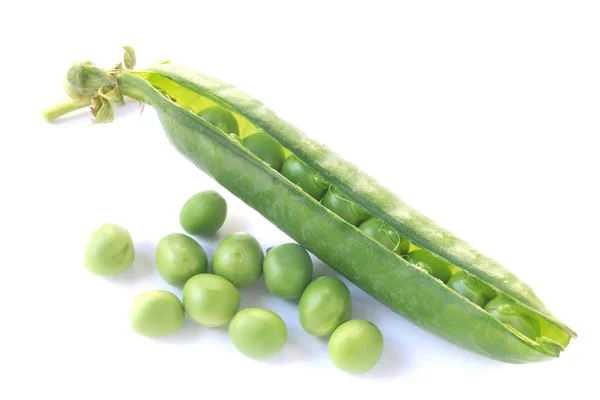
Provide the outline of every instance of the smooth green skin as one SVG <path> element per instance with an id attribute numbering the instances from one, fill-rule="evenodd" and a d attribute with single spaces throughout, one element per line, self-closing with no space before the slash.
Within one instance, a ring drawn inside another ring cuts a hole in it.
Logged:
<path id="1" fill-rule="evenodd" d="M 315 336 L 325 336 L 329 335 L 339 326 L 350 319 L 352 315 L 352 304 L 349 290 L 343 282 L 336 278 L 328 276 L 324 276 L 316 279 L 309 284 L 304 291 L 300 299 L 298 309 L 301 326 L 309 334 Z"/>
<path id="2" fill-rule="evenodd" d="M 278 172 L 281 169 L 285 156 L 284 148 L 273 138 L 263 131 L 258 131 L 246 137 L 242 140 L 243 145 Z"/>
<path id="3" fill-rule="evenodd" d="M 227 280 L 219 276 L 211 274 L 203 273 L 194 276 L 187 281 L 183 288 L 182 297 L 185 311 L 190 318 L 202 325 L 206 327 L 216 327 L 226 324 L 236 313 L 239 309 L 241 300 L 241 296 L 239 290 Z"/>
<path id="4" fill-rule="evenodd" d="M 280 351 L 286 343 L 288 334 L 286 325 L 282 318 L 273 311 L 262 308 L 246 308 L 237 313 L 231 321 L 228 331 L 229 336 L 236 349 L 248 357 L 259 360 L 271 357 Z"/>
<path id="5" fill-rule="evenodd" d="M 135 255 L 135 248 L 131 237 L 128 231 L 123 227 L 113 223 L 107 223 L 97 228 L 92 234 L 87 243 L 84 254 L 84 264 L 88 271 L 95 275 L 106 276 L 118 274 L 128 269 L 133 263 Z"/>
<path id="6" fill-rule="evenodd" d="M 298 186 L 317 201 L 321 199 L 326 191 L 329 187 L 329 183 L 319 174 L 312 168 L 305 163 L 296 156 L 292 154 L 286 158 L 281 168 L 280 173 L 290 181 Z"/>
<path id="7" fill-rule="evenodd" d="M 403 255 L 407 253 L 410 247 L 410 242 L 400 235 L 392 228 L 376 217 L 371 217 L 360 225 L 359 229 L 376 240 L 385 247 L 400 255 Z"/>
<path id="8" fill-rule="evenodd" d="M 525 313 L 515 302 L 502 296 L 499 296 L 491 301 L 485 306 L 485 310 L 489 312 L 493 317 L 506 324 L 509 325 L 526 336 L 533 340 L 540 336 L 541 331 L 539 322 Z"/>
<path id="9" fill-rule="evenodd" d="M 214 253 L 212 263 L 214 273 L 225 278 L 239 288 L 250 286 L 258 281 L 262 273 L 262 267 L 264 256 L 262 249 L 258 241 L 248 233 L 238 232 L 226 236 L 217 247 Z"/>
<path id="10" fill-rule="evenodd" d="M 204 120 L 208 122 L 223 132 L 229 134 L 234 134 L 239 135 L 239 128 L 238 123 L 236 119 L 232 113 L 220 107 L 216 106 L 212 106 L 204 109 L 200 111 L 197 115 Z"/>
<path id="11" fill-rule="evenodd" d="M 379 361 L 383 352 L 383 337 L 379 329 L 372 323 L 368 321 L 359 319 L 354 319 L 346 322 L 338 327 L 333 333 L 328 344 L 328 350 L 329 356 L 334 365 L 341 370 L 353 374 L 362 374 L 371 370 Z"/>
<path id="12" fill-rule="evenodd" d="M 168 283 L 175 286 L 182 286 L 190 278 L 195 275 L 205 272 L 208 266 L 208 258 L 202 246 L 190 237 L 180 233 L 173 233 L 162 238 L 158 243 L 155 252 L 155 257 L 157 269 L 162 278 Z"/>
<path id="13" fill-rule="evenodd" d="M 527 285 L 505 268 L 417 212 L 384 187 L 347 161 L 280 118 L 259 101 L 228 84 L 181 66 L 171 65 L 154 65 L 137 71 L 120 71 L 115 75 L 122 93 L 154 107 L 170 142 L 182 155 L 320 259 L 376 299 L 421 327 L 460 346 L 493 359 L 513 363 L 537 362 L 555 358 L 576 333 L 559 320 L 552 316 Z M 357 229 L 322 207 L 297 186 L 293 184 L 226 135 L 187 110 L 197 104 L 199 96 L 208 98 L 238 112 L 241 118 L 245 118 L 266 131 L 322 175 L 417 246 L 430 250 L 520 302 L 545 321 L 544 334 L 547 339 L 534 344 L 524 339 L 478 307 L 460 298 L 450 289 L 405 260 L 384 249 Z M 174 104 L 153 88 L 152 83 L 162 87 L 179 102 Z"/>
<path id="14" fill-rule="evenodd" d="M 184 204 L 180 212 L 180 222 L 181 226 L 188 234 L 205 236 L 214 235 L 224 224 L 227 214 L 227 204 L 225 199 L 217 192 L 213 190 L 207 190 L 198 193 L 189 198 Z"/>
<path id="15" fill-rule="evenodd" d="M 408 261 L 425 269 L 433 276 L 441 280 L 442 282 L 447 283 L 452 275 L 450 264 L 433 255 L 432 253 L 422 249 L 418 249 L 409 253 L 405 256 Z"/>
<path id="16" fill-rule="evenodd" d="M 336 188 L 331 185 L 321 200 L 321 204 L 352 225 L 357 226 L 370 217 L 370 214 L 362 207 L 353 201 L 350 200 Z"/>
<path id="17" fill-rule="evenodd" d="M 185 314 L 183 305 L 177 296 L 170 292 L 162 290 L 148 290 L 136 296 L 130 309 L 129 315 L 130 325 L 134 331 L 143 336 L 151 338 L 158 338 L 171 335 L 179 331 L 183 326 L 185 319 Z"/>
<path id="18" fill-rule="evenodd" d="M 263 264 L 264 281 L 270 293 L 285 299 L 294 299 L 300 297 L 312 278 L 313 270 L 313 265 L 312 260 L 308 252 L 298 244 L 294 243 L 287 243 L 271 248 L 266 255 Z"/>
<path id="19" fill-rule="evenodd" d="M 459 271 L 450 278 L 447 284 L 450 288 L 468 299 L 479 306 L 484 307 L 488 301 L 486 297 L 483 287 L 478 279 L 470 276 L 463 271 Z"/>

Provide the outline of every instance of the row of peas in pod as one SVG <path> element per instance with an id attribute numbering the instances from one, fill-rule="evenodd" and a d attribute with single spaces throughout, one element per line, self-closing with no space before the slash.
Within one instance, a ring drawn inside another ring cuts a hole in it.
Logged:
<path id="1" fill-rule="evenodd" d="M 502 295 L 477 278 L 459 269 L 425 249 L 420 249 L 379 218 L 373 216 L 361 206 L 350 199 L 336 187 L 330 184 L 315 170 L 293 154 L 286 156 L 284 147 L 266 132 L 259 130 L 239 140 L 246 148 L 290 181 L 295 184 L 325 207 L 385 247 L 442 282 L 457 293 L 485 310 L 502 323 L 506 324 L 533 340 L 541 335 L 540 323 L 532 313 L 516 304 L 513 300 Z M 199 112 L 199 116 L 226 133 L 235 137 L 240 133 L 236 118 L 231 112 L 217 106 L 210 106 Z"/>
<path id="2" fill-rule="evenodd" d="M 349 290 L 341 280 L 328 276 L 313 279 L 313 264 L 309 253 L 296 243 L 285 243 L 268 249 L 265 255 L 258 241 L 250 234 L 239 232 L 226 235 L 216 248 L 212 260 L 213 273 L 208 272 L 209 260 L 203 248 L 192 236 L 214 235 L 222 226 L 227 216 L 226 200 L 215 191 L 204 191 L 193 196 L 185 202 L 180 213 L 180 224 L 187 234 L 177 233 L 168 234 L 159 241 L 154 252 L 157 271 L 163 280 L 174 287 L 182 288 L 181 300 L 169 290 L 148 290 L 135 297 L 129 311 L 130 326 L 137 333 L 145 337 L 158 338 L 175 334 L 183 327 L 185 316 L 207 328 L 222 326 L 229 323 L 228 335 L 235 348 L 248 357 L 258 359 L 271 357 L 283 349 L 287 341 L 288 331 L 284 320 L 272 310 L 256 307 L 240 309 L 241 297 L 240 288 L 256 284 L 262 275 L 268 292 L 285 299 L 299 299 L 298 313 L 301 326 L 309 334 L 315 336 L 329 336 L 328 353 L 333 364 L 341 370 L 351 373 L 365 373 L 377 364 L 383 352 L 383 335 L 373 323 L 360 319 L 352 319 L 352 304 Z M 130 234 L 124 227 L 110 223 L 101 226 L 92 233 L 85 250 L 84 264 L 91 273 L 98 275 L 113 275 L 123 272 L 132 266 L 135 255 L 135 247 Z"/>

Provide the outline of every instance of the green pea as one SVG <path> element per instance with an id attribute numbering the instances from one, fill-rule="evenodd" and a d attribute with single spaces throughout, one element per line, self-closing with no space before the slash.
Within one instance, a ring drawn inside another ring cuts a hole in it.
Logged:
<path id="1" fill-rule="evenodd" d="M 325 192 L 328 188 L 329 184 L 318 172 L 294 155 L 291 155 L 284 160 L 280 173 L 293 183 L 299 186 L 303 190 L 316 200 L 320 200 Z"/>
<path id="2" fill-rule="evenodd" d="M 287 328 L 285 323 L 279 315 L 272 311 L 262 308 L 249 308 L 242 310 L 233 317 L 229 326 L 228 332 L 230 339 L 238 351 L 247 356 L 254 359 L 265 359 L 270 357 L 279 352 L 284 346 L 287 340 Z"/>
<path id="3" fill-rule="evenodd" d="M 268 290 L 276 296 L 286 299 L 294 299 L 300 297 L 302 293 L 311 280 L 313 271 L 313 264 L 309 253 L 302 247 L 295 243 L 286 243 L 272 248 L 266 254 L 263 265 L 264 280 Z"/>
<path id="4" fill-rule="evenodd" d="M 321 200 L 321 204 L 351 224 L 357 226 L 370 217 L 370 214 L 361 206 L 350 200 L 335 187 L 331 185 Z"/>
<path id="5" fill-rule="evenodd" d="M 410 247 L 410 242 L 391 227 L 376 217 L 371 217 L 360 225 L 359 229 L 374 239 L 385 247 L 400 255 L 403 255 L 407 253 Z"/>
<path id="6" fill-rule="evenodd" d="M 278 171 L 280 170 L 285 158 L 285 154 L 283 146 L 264 131 L 259 131 L 244 138 L 242 141 L 245 147 L 268 164 L 274 169 Z"/>
<path id="7" fill-rule="evenodd" d="M 213 256 L 213 269 L 216 274 L 225 278 L 238 287 L 247 287 L 257 282 L 262 273 L 262 264 L 265 256 L 259 243 L 254 237 L 249 234 L 240 232 L 238 233 L 233 233 L 225 237 L 217 247 Z"/>
<path id="8" fill-rule="evenodd" d="M 333 333 L 329 341 L 328 348 L 329 357 L 335 366 L 341 370 L 353 374 L 360 374 L 368 372 L 377 364 L 381 357 L 383 350 L 383 337 L 379 329 L 372 323 L 365 320 L 355 319 L 346 322 L 339 326 Z"/>
<path id="9" fill-rule="evenodd" d="M 227 204 L 224 198 L 217 192 L 213 190 L 207 190 L 198 193 L 189 198 L 184 204 L 180 213 L 180 223 L 183 229 L 190 235 L 213 235 L 222 227 L 227 215 Z"/>
<path id="10" fill-rule="evenodd" d="M 299 315 L 302 328 L 311 335 L 316 336 L 326 336 L 332 333 L 337 327 L 351 318 L 352 314 L 352 306 L 350 293 L 345 284 L 336 278 L 328 276 L 324 276 L 316 279 L 307 286 L 302 295 L 299 302 Z"/>
<path id="11" fill-rule="evenodd" d="M 502 323 L 509 325 L 526 336 L 533 340 L 540 336 L 541 330 L 539 322 L 534 318 L 527 315 L 525 310 L 523 310 L 512 300 L 502 296 L 498 296 L 485 306 L 485 310 Z"/>
<path id="12" fill-rule="evenodd" d="M 103 276 L 119 274 L 129 268 L 133 264 L 135 253 L 134 245 L 131 237 L 129 233 L 125 228 L 113 223 L 107 223 L 97 228 L 92 234 L 86 246 L 84 254 L 84 264 L 88 271 L 94 274 Z"/>
<path id="13" fill-rule="evenodd" d="M 241 296 L 237 288 L 227 280 L 219 276 L 205 273 L 193 276 L 185 283 L 182 294 L 183 304 L 186 312 L 193 320 L 206 327 L 217 327 L 225 324 L 233 317 L 240 307 Z"/>
<path id="14" fill-rule="evenodd" d="M 207 256 L 202 246 L 190 237 L 180 233 L 174 233 L 166 236 L 161 239 L 156 247 L 155 256 L 157 269 L 162 278 L 168 283 L 175 286 L 182 286 L 190 278 L 195 275 L 205 272 L 208 266 L 208 261 Z"/>
<path id="15" fill-rule="evenodd" d="M 483 287 L 481 284 L 480 280 L 467 274 L 463 271 L 459 271 L 451 277 L 447 284 L 451 289 L 460 294 L 481 307 L 486 306 L 487 300 Z"/>
<path id="16" fill-rule="evenodd" d="M 167 336 L 175 333 L 181 329 L 184 323 L 185 317 L 184 309 L 180 300 L 172 293 L 162 290 L 148 290 L 136 296 L 131 307 L 129 314 L 130 325 L 134 331 L 143 336 L 151 338 L 157 338 Z"/>
<path id="17" fill-rule="evenodd" d="M 450 267 L 450 264 L 427 251 L 422 249 L 418 249 L 408 253 L 405 257 L 410 262 L 422 268 L 431 270 L 430 275 L 431 275 L 441 280 L 445 283 L 449 280 L 452 274 Z"/>
<path id="18" fill-rule="evenodd" d="M 210 106 L 200 111 L 197 115 L 201 118 L 213 125 L 225 133 L 230 134 L 230 133 L 239 134 L 239 128 L 238 123 L 234 115 L 230 112 L 218 106 Z"/>

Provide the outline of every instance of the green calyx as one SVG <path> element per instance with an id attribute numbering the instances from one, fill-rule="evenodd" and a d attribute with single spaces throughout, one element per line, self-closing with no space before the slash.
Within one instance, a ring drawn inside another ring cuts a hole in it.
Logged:
<path id="1" fill-rule="evenodd" d="M 114 106 L 120 106 L 125 103 L 115 74 L 124 69 L 123 64 L 128 71 L 134 68 L 136 61 L 135 51 L 129 46 L 124 46 L 124 51 L 123 61 L 119 62 L 110 70 L 102 69 L 90 61 L 76 62 L 69 69 L 63 82 L 63 87 L 70 99 L 50 107 L 41 113 L 49 122 L 67 113 L 89 105 L 94 118 L 93 123 L 106 123 L 114 121 Z"/>

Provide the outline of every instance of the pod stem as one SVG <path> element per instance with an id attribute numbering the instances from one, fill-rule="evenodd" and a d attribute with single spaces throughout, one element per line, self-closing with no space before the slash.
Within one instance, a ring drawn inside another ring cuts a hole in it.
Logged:
<path id="1" fill-rule="evenodd" d="M 90 105 L 90 99 L 83 100 L 79 100 L 68 98 L 47 108 L 42 111 L 42 116 L 47 120 L 45 121 L 51 122 L 66 114 L 83 108 Z"/>

